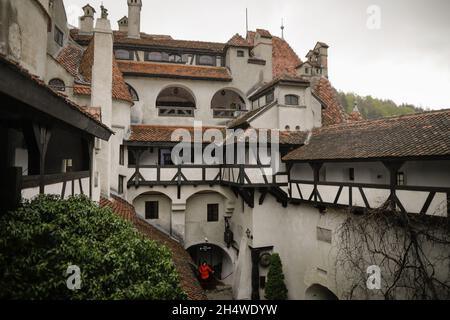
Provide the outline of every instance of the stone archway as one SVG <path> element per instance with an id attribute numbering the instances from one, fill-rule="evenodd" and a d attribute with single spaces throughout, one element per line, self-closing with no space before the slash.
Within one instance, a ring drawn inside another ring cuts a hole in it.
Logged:
<path id="1" fill-rule="evenodd" d="M 330 290 L 327 288 L 323 286 L 318 284 L 314 284 L 307 289 L 305 293 L 305 299 L 308 300 L 339 300 L 337 296 Z"/>

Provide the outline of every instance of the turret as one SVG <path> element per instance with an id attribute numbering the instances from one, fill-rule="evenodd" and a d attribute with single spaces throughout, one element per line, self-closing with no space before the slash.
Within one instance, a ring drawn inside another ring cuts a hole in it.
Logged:
<path id="1" fill-rule="evenodd" d="M 79 18 L 79 25 L 80 33 L 90 34 L 93 32 L 94 26 L 94 15 L 96 12 L 94 8 L 88 4 L 87 5 L 83 7 L 83 9 L 84 15 Z"/>

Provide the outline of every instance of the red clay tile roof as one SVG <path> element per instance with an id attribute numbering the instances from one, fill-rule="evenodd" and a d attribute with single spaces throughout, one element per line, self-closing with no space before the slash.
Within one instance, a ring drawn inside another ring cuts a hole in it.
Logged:
<path id="1" fill-rule="evenodd" d="M 179 40 L 172 39 L 170 36 L 160 35 L 152 35 L 141 33 L 141 39 L 134 39 L 128 38 L 126 32 L 114 31 L 114 45 L 124 45 L 147 46 L 165 48 L 182 49 L 189 49 L 212 53 L 223 53 L 226 44 L 222 43 L 197 41 Z M 81 44 L 86 45 L 92 37 L 92 35 L 85 35 L 79 34 L 79 29 L 72 29 L 70 32 L 72 39 Z"/>
<path id="2" fill-rule="evenodd" d="M 362 115 L 359 111 L 354 111 L 347 116 L 347 121 L 349 122 L 353 122 L 360 121 L 364 120 L 364 119 Z"/>
<path id="3" fill-rule="evenodd" d="M 114 196 L 110 201 L 104 198 L 100 199 L 100 206 L 110 208 L 117 214 L 123 218 L 131 222 L 140 233 L 147 238 L 167 247 L 172 253 L 172 258 L 175 266 L 180 278 L 180 285 L 182 289 L 187 295 L 190 300 L 207 300 L 206 296 L 199 283 L 192 269 L 193 262 L 192 259 L 186 250 L 180 244 L 138 217 L 134 207 L 124 200 Z"/>
<path id="4" fill-rule="evenodd" d="M 252 47 L 252 45 L 245 39 L 240 35 L 239 34 L 235 34 L 227 43 L 228 46 L 237 47 Z"/>
<path id="5" fill-rule="evenodd" d="M 105 125 L 94 116 L 85 106 L 81 106 L 72 101 L 67 98 L 67 96 L 60 92 L 54 90 L 50 87 L 43 81 L 37 76 L 32 74 L 26 69 L 16 62 L 11 60 L 1 53 L 0 54 L 0 62 L 7 64 L 10 67 L 32 81 L 33 81 L 50 92 L 51 93 L 61 99 L 65 102 L 67 106 L 81 113 L 95 122 L 100 126 L 106 129 L 110 132 L 113 133 L 109 127 Z"/>
<path id="6" fill-rule="evenodd" d="M 329 126 L 314 130 L 308 144 L 301 147 L 288 154 L 283 160 L 289 161 L 338 160 L 344 161 L 353 160 L 408 158 L 414 158 L 450 156 L 450 109 L 431 112 L 367 121 L 363 121 Z"/>
<path id="7" fill-rule="evenodd" d="M 272 37 L 271 33 L 267 30 L 263 29 L 256 29 L 256 33 L 257 33 L 262 37 L 271 39 Z"/>
<path id="8" fill-rule="evenodd" d="M 297 68 L 302 62 L 296 53 L 290 46 L 287 41 L 279 37 L 271 36 L 272 40 L 273 50 L 272 58 L 273 72 L 273 77 L 276 78 L 284 75 L 297 76 Z M 249 44 L 254 45 L 254 41 L 256 32 L 252 31 L 247 32 L 247 40 Z"/>
<path id="9" fill-rule="evenodd" d="M 63 48 L 58 55 L 56 59 L 75 79 L 79 76 L 78 70 L 83 54 L 83 49 L 73 44 L 69 44 Z"/>
<path id="10" fill-rule="evenodd" d="M 182 126 L 168 126 L 146 125 L 131 125 L 131 134 L 128 141 L 137 142 L 151 142 L 156 143 L 160 142 L 167 143 L 180 142 L 172 139 L 172 135 L 175 130 L 180 129 L 188 130 L 193 138 L 194 136 L 194 127 Z M 202 127 L 202 131 L 210 129 L 217 129 L 222 131 L 225 130 L 225 127 Z"/>
<path id="11" fill-rule="evenodd" d="M 319 100 L 325 104 L 325 107 L 322 112 L 322 126 L 327 126 L 346 122 L 346 115 L 344 110 L 339 100 L 337 91 L 334 89 L 328 79 L 322 77 L 320 78 L 315 78 L 311 79 L 313 91 L 315 95 L 319 98 Z"/>
<path id="12" fill-rule="evenodd" d="M 183 79 L 202 80 L 225 81 L 232 81 L 232 78 L 227 68 L 221 67 L 190 66 L 186 65 L 163 63 L 128 61 L 118 61 L 119 69 L 126 75 L 131 75 L 148 76 L 162 78 L 172 78 Z"/>
<path id="13" fill-rule="evenodd" d="M 273 56 L 272 60 L 273 68 L 273 75 L 275 78 L 284 75 L 296 76 L 297 74 L 296 68 L 301 62 L 301 60 L 295 52 L 290 46 L 287 41 L 277 37 L 273 37 Z"/>
<path id="14" fill-rule="evenodd" d="M 123 75 L 118 66 L 116 59 L 113 56 L 113 70 L 112 93 L 112 97 L 117 100 L 125 101 L 131 103 L 132 103 L 132 99 L 130 93 L 126 84 L 124 80 Z M 95 44 L 93 39 L 89 45 L 86 49 L 81 59 L 79 67 L 79 71 L 82 76 L 84 81 L 90 83 L 92 80 L 92 69 L 94 61 L 94 50 Z M 91 95 L 90 85 L 86 85 L 78 86 L 80 85 L 74 85 L 74 93 L 81 95 Z"/>

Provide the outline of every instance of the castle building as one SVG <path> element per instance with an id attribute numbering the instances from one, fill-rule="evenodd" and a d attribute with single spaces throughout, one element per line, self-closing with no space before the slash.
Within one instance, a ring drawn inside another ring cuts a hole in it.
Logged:
<path id="1" fill-rule="evenodd" d="M 334 262 L 336 230 L 348 214 L 384 206 L 414 214 L 448 216 L 450 193 L 450 111 L 446 110 L 370 121 L 362 120 L 357 108 L 350 117 L 344 111 L 329 78 L 328 45 L 319 41 L 303 61 L 285 40 L 263 29 L 235 35 L 226 43 L 178 40 L 168 36 L 141 32 L 142 0 L 128 0 L 128 12 L 113 30 L 106 9 L 96 10 L 87 3 L 77 29 L 69 29 L 62 0 L 1 1 L 0 62 L 0 99 L 7 102 L 0 112 L 1 143 L 8 152 L 1 160 L 1 169 L 12 178 L 4 182 L 4 190 L 20 189 L 21 197 L 31 198 L 42 192 L 64 197 L 84 192 L 95 201 L 119 198 L 133 206 L 141 219 L 181 244 L 197 264 L 205 260 L 213 266 L 222 282 L 232 286 L 234 299 L 262 299 L 268 270 L 263 258 L 269 253 L 278 252 L 282 259 L 290 299 L 340 297 Z M 247 147 L 244 163 L 207 164 L 203 160 L 175 164 L 171 153 L 179 141 L 174 136 L 179 128 L 200 138 L 201 152 L 212 141 L 207 132 L 222 132 L 232 129 L 239 130 L 241 137 L 252 130 L 276 133 L 279 141 L 270 141 L 269 149 L 279 149 L 280 155 L 269 160 L 280 163 L 276 173 Z M 25 12 L 34 13 L 30 20 Z"/>

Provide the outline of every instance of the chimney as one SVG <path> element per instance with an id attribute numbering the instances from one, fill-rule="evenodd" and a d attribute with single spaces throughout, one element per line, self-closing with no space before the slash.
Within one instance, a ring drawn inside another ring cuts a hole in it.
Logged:
<path id="1" fill-rule="evenodd" d="M 118 23 L 119 31 L 122 32 L 128 32 L 128 22 L 129 24 L 128 18 L 129 17 L 125 16 L 119 20 Z"/>
<path id="2" fill-rule="evenodd" d="M 112 125 L 112 102 L 113 44 L 113 35 L 110 22 L 107 18 L 107 11 L 102 5 L 102 14 L 101 18 L 97 19 L 96 26 L 94 32 L 94 57 L 92 69 L 91 92 L 91 106 L 101 108 L 102 118 L 102 122 L 110 128 Z M 97 157 L 97 161 L 96 166 L 99 173 L 100 179 L 101 192 L 104 197 L 109 198 L 110 194 L 111 164 L 111 143 L 103 141 L 100 151 Z"/>
<path id="3" fill-rule="evenodd" d="M 273 77 L 272 63 L 273 51 L 273 37 L 269 31 L 261 29 L 257 29 L 255 33 L 254 42 L 254 47 L 252 53 L 255 58 L 265 61 L 264 67 L 262 71 L 262 82 L 268 82 L 272 81 Z"/>
<path id="4" fill-rule="evenodd" d="M 131 38 L 136 39 L 140 39 L 140 23 L 141 17 L 142 1 L 140 0 L 128 0 L 128 37 Z"/>
<path id="5" fill-rule="evenodd" d="M 329 46 L 325 43 L 321 42 L 318 42 L 314 50 L 318 52 L 318 61 L 322 69 L 322 76 L 328 78 L 328 50 Z"/>
<path id="6" fill-rule="evenodd" d="M 88 4 L 87 5 L 83 7 L 84 15 L 79 18 L 79 25 L 80 33 L 88 34 L 92 34 L 94 27 L 94 15 L 96 12 L 94 8 Z"/>

